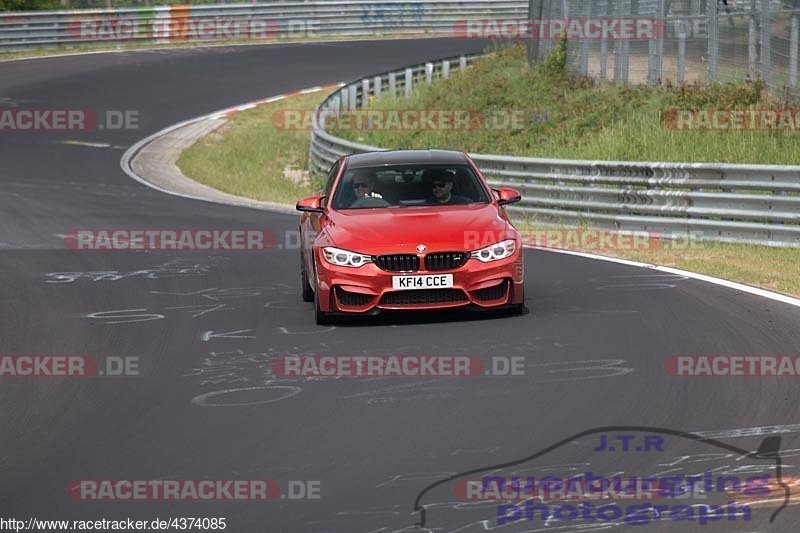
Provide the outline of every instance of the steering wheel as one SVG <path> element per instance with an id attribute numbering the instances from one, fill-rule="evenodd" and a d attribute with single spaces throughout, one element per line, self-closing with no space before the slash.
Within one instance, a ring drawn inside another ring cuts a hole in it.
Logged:
<path id="1" fill-rule="evenodd" d="M 367 208 L 384 207 L 388 207 L 392 205 L 387 201 L 385 199 L 373 197 L 363 197 L 355 200 L 350 206 L 350 208 Z"/>

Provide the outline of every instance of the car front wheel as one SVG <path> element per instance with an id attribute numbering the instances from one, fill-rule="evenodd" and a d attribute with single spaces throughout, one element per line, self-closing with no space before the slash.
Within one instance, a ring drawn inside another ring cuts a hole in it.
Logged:
<path id="1" fill-rule="evenodd" d="M 522 297 L 519 303 L 515 304 L 511 307 L 511 311 L 513 315 L 522 315 L 526 312 L 524 287 L 523 285 Z"/>
<path id="2" fill-rule="evenodd" d="M 302 300 L 305 302 L 310 302 L 314 301 L 314 292 L 310 284 L 306 273 L 304 263 L 301 255 L 301 282 Z"/>
<path id="3" fill-rule="evenodd" d="M 330 313 L 323 312 L 320 307 L 319 294 L 319 289 L 314 292 L 313 298 L 315 310 L 315 321 L 317 325 L 328 325 L 332 324 L 333 320 Z"/>

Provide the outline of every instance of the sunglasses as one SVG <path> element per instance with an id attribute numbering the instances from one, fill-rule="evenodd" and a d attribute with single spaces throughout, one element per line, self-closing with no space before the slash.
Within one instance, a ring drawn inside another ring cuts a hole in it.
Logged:
<path id="1" fill-rule="evenodd" d="M 370 185 L 367 183 L 353 183 L 353 185 L 352 185 L 354 189 L 363 188 L 369 188 Z"/>
<path id="2" fill-rule="evenodd" d="M 446 183 L 444 182 L 435 182 L 431 185 L 435 188 L 444 188 L 446 185 Z"/>

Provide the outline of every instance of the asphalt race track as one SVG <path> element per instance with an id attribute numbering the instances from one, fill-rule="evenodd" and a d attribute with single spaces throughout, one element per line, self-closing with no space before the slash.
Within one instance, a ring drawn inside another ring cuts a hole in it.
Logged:
<path id="1" fill-rule="evenodd" d="M 784 477 L 800 476 L 800 389 L 795 378 L 675 378 L 664 372 L 664 359 L 673 354 L 797 355 L 800 344 L 800 309 L 711 284 L 624 265 L 542 251 L 526 252 L 527 314 L 520 316 L 443 315 L 381 318 L 326 327 L 315 326 L 311 305 L 300 301 L 297 251 L 245 252 L 78 252 L 68 249 L 62 236 L 73 229 L 122 228 L 264 228 L 278 235 L 296 229 L 298 217 L 184 199 L 156 192 L 128 178 L 118 166 L 124 148 L 170 124 L 232 105 L 311 86 L 342 81 L 423 60 L 479 50 L 480 42 L 439 39 L 233 47 L 129 52 L 0 63 L 0 106 L 39 109 L 138 109 L 144 126 L 136 131 L 48 132 L 0 132 L 0 354 L 78 354 L 140 358 L 140 377 L 0 379 L 0 517 L 84 520 L 134 518 L 227 517 L 228 531 L 384 532 L 415 529 L 414 499 L 427 485 L 457 473 L 523 458 L 572 435 L 601 426 L 650 426 L 703 434 L 747 450 L 755 450 L 764 437 L 780 435 Z M 295 380 L 271 375 L 271 357 L 294 354 L 523 356 L 526 375 L 460 378 Z M 319 481 L 320 499 L 260 501 L 78 501 L 66 495 L 69 481 L 82 479 L 262 479 Z M 642 473 L 738 468 L 742 459 L 688 439 L 669 439 L 663 452 L 631 454 L 593 452 L 596 442 L 563 447 L 528 471 L 623 470 Z M 791 505 L 771 523 L 762 511 L 751 519 L 708 523 L 658 521 L 634 531 L 798 531 L 800 513 Z M 427 526 L 436 531 L 480 531 L 496 527 L 492 505 L 484 509 L 486 522 L 461 517 L 451 495 L 428 501 Z M 617 523 L 587 525 L 519 520 L 500 531 L 588 531 L 633 528 Z M 105 143 L 109 148 L 67 144 L 62 141 Z"/>

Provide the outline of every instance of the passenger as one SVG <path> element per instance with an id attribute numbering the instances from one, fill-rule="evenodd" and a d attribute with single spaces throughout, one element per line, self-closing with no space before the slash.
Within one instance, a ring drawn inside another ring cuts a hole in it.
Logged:
<path id="1" fill-rule="evenodd" d="M 451 173 L 443 169 L 428 169 L 425 174 L 426 179 L 431 179 L 432 197 L 428 203 L 447 205 L 460 205 L 472 203 L 472 200 L 464 196 L 451 194 L 454 184 L 454 179 Z"/>

